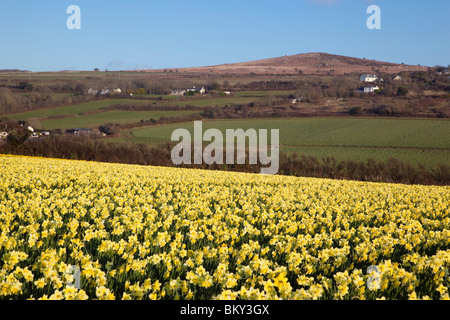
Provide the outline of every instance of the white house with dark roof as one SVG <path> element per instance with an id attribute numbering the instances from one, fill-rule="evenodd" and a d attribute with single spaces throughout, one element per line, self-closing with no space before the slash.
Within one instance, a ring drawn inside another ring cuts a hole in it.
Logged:
<path id="1" fill-rule="evenodd" d="M 376 75 L 366 74 L 362 74 L 360 77 L 360 81 L 363 82 L 373 82 L 378 80 L 378 77 Z"/>

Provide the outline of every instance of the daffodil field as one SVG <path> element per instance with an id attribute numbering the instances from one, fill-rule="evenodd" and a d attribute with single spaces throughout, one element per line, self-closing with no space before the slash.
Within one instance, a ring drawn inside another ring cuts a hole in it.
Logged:
<path id="1" fill-rule="evenodd" d="M 450 187 L 385 184 L 200 170 L 126 165 L 0 155 L 0 299 L 246 299 L 449 299 L 450 235 Z M 80 284 L 76 286 L 74 267 L 80 270 Z"/>

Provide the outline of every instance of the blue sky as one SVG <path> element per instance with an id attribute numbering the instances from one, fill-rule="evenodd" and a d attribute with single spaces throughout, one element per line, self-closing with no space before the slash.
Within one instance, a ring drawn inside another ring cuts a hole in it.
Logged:
<path id="1" fill-rule="evenodd" d="M 430 66 L 450 64 L 450 1 L 444 0 L 241 0 L 218 1 L 153 0 L 16 0 L 0 2 L 0 69 L 24 69 L 33 71 L 92 70 L 97 67 L 101 69 L 118 70 L 141 68 L 180 68 L 238 62 L 311 52 L 322 52 L 383 61 Z M 369 30 L 365 24 L 370 15 L 365 12 L 370 3 L 378 5 L 381 10 L 381 30 Z M 70 15 L 66 13 L 67 7 L 74 4 L 81 8 L 81 30 L 69 30 L 65 24 Z"/>

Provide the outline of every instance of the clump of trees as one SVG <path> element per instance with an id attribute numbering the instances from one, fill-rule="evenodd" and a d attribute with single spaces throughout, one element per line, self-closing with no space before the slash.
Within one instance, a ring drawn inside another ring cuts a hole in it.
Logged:
<path id="1" fill-rule="evenodd" d="M 351 107 L 348 112 L 351 115 L 355 115 L 355 116 L 360 114 L 361 112 L 361 107 L 359 106 L 354 106 L 356 107 Z"/>
<path id="2" fill-rule="evenodd" d="M 0 131 L 7 133 L 6 142 L 8 149 L 14 151 L 18 150 L 18 148 L 26 142 L 31 135 L 31 133 L 28 129 L 28 125 L 23 121 L 15 122 L 2 119 L 0 122 Z"/>
<path id="3" fill-rule="evenodd" d="M 109 123 L 107 123 L 107 124 L 99 126 L 99 128 L 98 128 L 100 133 L 111 136 L 116 136 L 120 133 L 120 129 L 117 124 Z"/>
<path id="4" fill-rule="evenodd" d="M 21 89 L 31 91 L 33 90 L 33 84 L 28 82 L 19 82 L 18 88 Z"/>
<path id="5" fill-rule="evenodd" d="M 397 96 L 405 96 L 407 95 L 409 91 L 406 87 L 402 86 L 399 86 L 397 89 Z"/>
<path id="6" fill-rule="evenodd" d="M 33 91 L 29 92 L 25 95 L 16 93 L 10 88 L 0 87 L 0 114 L 9 114 L 30 111 L 45 108 L 57 107 L 67 105 L 101 99 L 101 97 L 95 97 L 91 95 L 84 95 L 80 88 L 74 90 L 71 95 L 58 95 L 51 91 L 42 89 L 33 88 Z"/>

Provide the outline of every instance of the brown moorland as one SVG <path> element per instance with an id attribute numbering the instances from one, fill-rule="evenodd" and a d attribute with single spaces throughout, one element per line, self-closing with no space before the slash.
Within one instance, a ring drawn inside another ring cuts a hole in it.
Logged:
<path id="1" fill-rule="evenodd" d="M 423 66 L 408 65 L 401 63 L 382 62 L 380 61 L 323 53 L 304 53 L 306 54 L 289 55 L 266 59 L 243 62 L 191 68 L 176 68 L 178 72 L 189 73 L 242 74 L 248 74 L 252 73 L 261 75 L 263 74 L 294 75 L 300 72 L 304 74 L 339 74 L 362 73 L 373 73 L 380 72 L 392 74 L 404 71 L 427 71 L 429 67 Z M 153 69 L 144 71 L 148 72 L 163 72 L 168 69 Z"/>

